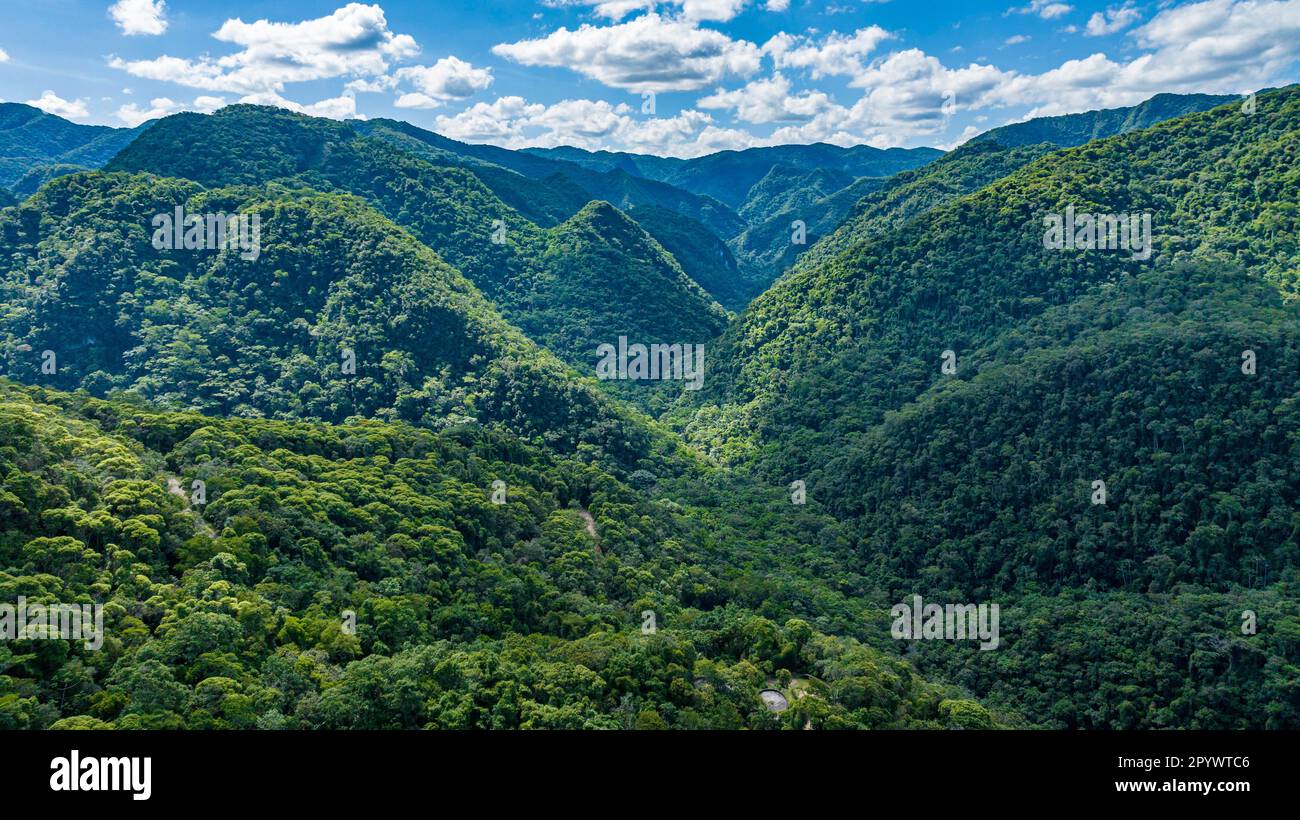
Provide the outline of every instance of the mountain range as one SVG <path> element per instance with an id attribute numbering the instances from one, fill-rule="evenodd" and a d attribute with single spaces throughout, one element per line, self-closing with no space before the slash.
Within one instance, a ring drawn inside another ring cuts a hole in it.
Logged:
<path id="1" fill-rule="evenodd" d="M 14 195 L 0 202 L 0 429 L 0 589 L 26 598 L 105 603 L 108 640 L 103 650 L 0 643 L 0 726 L 79 728 L 1293 728 L 1300 725 L 1300 407 L 1299 86 L 1238 98 L 1160 95 L 1138 106 L 1004 125 L 951 150 L 786 145 L 685 160 L 564 148 L 519 150 L 469 145 L 397 121 L 335 122 L 256 105 L 173 115 L 131 131 L 89 129 L 10 105 L 0 112 L 0 162 Z M 897 640 L 893 610 L 912 597 L 1001 607 L 996 651 L 963 640 Z M 703 386 L 599 379 L 597 348 L 620 341 L 704 346 Z M 176 212 L 257 217 L 257 250 L 160 247 L 155 220 Z M 1052 219 L 1123 218 L 1147 251 L 1048 242 Z"/>

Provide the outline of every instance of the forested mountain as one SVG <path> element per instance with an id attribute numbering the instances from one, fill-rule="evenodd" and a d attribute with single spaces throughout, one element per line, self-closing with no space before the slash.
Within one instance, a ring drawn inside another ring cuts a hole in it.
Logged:
<path id="1" fill-rule="evenodd" d="M 336 122 L 253 105 L 168 117 L 147 127 L 101 171 L 29 174 L 39 190 L 0 218 L 0 599 L 103 602 L 106 644 L 0 641 L 0 728 L 1293 728 L 1300 725 L 1300 173 L 1300 87 L 1261 93 L 1250 111 L 1209 97 L 1161 95 L 1138 107 L 1006 126 L 949 153 L 792 145 L 685 160 L 561 149 L 532 152 L 466 145 L 396 121 Z M 596 346 L 618 339 L 707 344 L 704 388 L 595 380 Z M 896 641 L 891 608 L 913 597 L 1002 607 L 997 651 L 959 640 Z M 176 210 L 258 216 L 259 249 L 164 250 L 154 242 L 153 218 Z M 1152 251 L 1048 248 L 1048 220 L 1069 213 L 1150 215 Z M 811 243 L 791 250 L 796 219 Z"/>
<path id="2" fill-rule="evenodd" d="M 109 164 L 109 169 L 149 172 L 196 181 L 211 186 L 290 180 L 324 189 L 337 188 L 360 195 L 455 267 L 501 308 L 504 316 L 572 365 L 594 368 L 595 346 L 620 328 L 640 334 L 643 342 L 681 343 L 715 335 L 725 323 L 725 312 L 683 274 L 680 267 L 638 227 L 617 236 L 596 255 L 569 243 L 591 212 L 574 215 L 576 223 L 541 229 L 502 201 L 468 168 L 435 166 L 382 140 L 358 136 L 350 125 L 264 107 L 232 106 L 212 115 L 179 114 L 159 121 Z M 579 290 L 589 288 L 579 304 L 572 300 Z M 640 301 L 624 298 L 634 292 Z"/>
<path id="3" fill-rule="evenodd" d="M 476 419 L 501 423 L 525 437 L 540 436 L 562 452 L 584 446 L 605 463 L 632 464 L 648 452 L 650 434 L 506 323 L 470 283 L 420 243 L 355 197 L 275 186 L 205 190 L 192 181 L 92 171 L 60 178 L 23 204 L 0 215 L 0 253 L 10 264 L 3 285 L 3 363 L 6 374 L 63 389 L 84 388 L 97 395 L 120 389 L 166 406 L 195 408 L 210 414 L 342 421 L 355 415 L 443 424 Z M 169 252 L 152 247 L 150 220 L 179 206 L 192 213 L 240 212 L 260 217 L 261 253 L 255 260 L 236 252 Z M 55 373 L 42 374 L 43 351 L 54 353 Z M 355 373 L 343 372 L 350 350 Z"/>
<path id="4" fill-rule="evenodd" d="M 726 244 L 702 224 L 690 218 L 664 208 L 647 206 L 634 208 L 629 215 L 671 254 L 689 276 L 723 306 L 732 310 L 740 310 L 758 292 L 753 290 L 753 284 L 744 278 L 731 251 Z"/>
<path id="5" fill-rule="evenodd" d="M 819 241 L 836 230 L 859 201 L 885 186 L 895 177 L 861 177 L 840 190 L 810 201 L 806 196 L 798 197 L 795 205 L 781 210 L 748 228 L 728 243 L 739 259 L 744 260 L 743 271 L 754 295 L 761 293 L 802 255 L 820 246 Z M 796 242 L 796 231 L 802 230 L 801 242 Z"/>
<path id="6" fill-rule="evenodd" d="M 554 221 L 561 221 L 590 200 L 605 200 L 624 210 L 636 207 L 660 207 L 700 221 L 719 236 L 729 237 L 741 228 L 741 220 L 731 209 L 714 199 L 697 195 L 665 183 L 641 177 L 616 168 L 594 171 L 581 164 L 544 158 L 524 151 L 514 151 L 493 146 L 462 143 L 406 123 L 380 119 L 352 124 L 359 133 L 387 141 L 434 164 L 471 168 L 499 196 L 509 203 L 514 196 L 524 204 L 521 213 L 544 208 L 532 202 L 546 203 L 563 197 L 566 211 Z M 579 202 L 573 199 L 576 194 L 585 197 Z M 500 169 L 516 172 L 504 176 Z"/>
<path id="7" fill-rule="evenodd" d="M 730 242 L 749 278 L 760 285 L 756 294 L 802 259 L 806 265 L 823 261 L 859 236 L 876 236 L 930 208 L 976 190 L 1053 151 L 1147 127 L 1183 114 L 1207 110 L 1235 98 L 1221 96 L 1160 94 L 1137 106 L 1038 119 L 992 129 L 934 161 L 884 178 L 861 177 L 848 187 L 812 201 L 803 201 L 779 211 L 758 224 L 753 224 Z M 805 244 L 793 244 L 791 224 L 798 219 L 806 229 Z"/>
<path id="8" fill-rule="evenodd" d="M 29 174 L 43 168 L 45 176 L 55 175 L 54 166 L 61 172 L 100 167 L 132 140 L 147 124 L 134 129 L 81 125 L 44 112 L 31 106 L 17 103 L 0 103 L 0 186 L 13 189 L 23 194 L 30 194 L 37 187 L 18 187 L 17 183 Z"/>
<path id="9" fill-rule="evenodd" d="M 1072 147 L 1091 141 L 1147 128 L 1164 121 L 1187 114 L 1204 111 L 1242 98 L 1233 96 L 1198 94 L 1166 94 L 1156 95 L 1136 106 L 1097 110 L 1076 114 L 1037 118 L 992 129 L 973 138 L 970 142 L 994 142 L 1007 147 L 1048 143 L 1064 147 Z"/>
<path id="10" fill-rule="evenodd" d="M 1300 389 L 1300 311 L 1296 306 L 1300 179 L 1294 171 L 1300 127 L 1300 87 L 1260 95 L 1255 113 L 1243 112 L 1239 102 L 1039 158 L 999 181 L 876 231 L 849 234 L 833 254 L 804 263 L 751 305 L 724 337 L 709 385 L 678 423 L 697 445 L 728 461 L 753 464 L 773 481 L 800 480 L 857 534 L 840 558 L 898 596 L 916 590 L 1048 610 L 1112 609 L 1137 596 L 1166 596 L 1168 608 L 1213 610 L 1220 625 L 1240 619 L 1244 600 L 1274 609 L 1270 635 L 1233 640 L 1204 623 L 1176 648 L 1154 643 L 1154 656 L 1076 692 L 1035 655 L 1050 644 L 1021 645 L 993 671 L 973 657 L 956 677 L 978 694 L 1067 727 L 1296 725 L 1300 711 L 1294 680 L 1300 627 L 1281 602 L 1295 597 L 1300 567 L 1296 396 Z M 1146 262 L 1125 251 L 1046 249 L 1044 218 L 1070 207 L 1082 213 L 1151 215 L 1154 251 Z M 1184 623 L 1163 608 L 1146 607 L 1150 636 Z M 1267 693 L 1238 709 L 1224 710 L 1223 693 L 1249 687 Z M 1008 683 L 1005 663 L 1036 682 L 1026 689 Z M 1078 695 L 1052 704 L 1035 698 L 1066 688 Z M 1104 640 L 1121 647 L 1121 627 L 1106 624 Z M 1135 659 L 1146 651 L 1138 640 L 1121 650 Z M 1097 480 L 1110 495 L 1096 504 Z M 1248 687 L 1232 676 L 1260 676 Z"/>
<path id="11" fill-rule="evenodd" d="M 940 150 L 929 148 L 904 149 L 900 148 L 880 149 L 863 145 L 846 148 L 821 143 L 809 145 L 792 145 L 719 152 L 688 160 L 609 152 L 589 152 L 574 148 L 525 149 L 528 153 L 570 161 L 603 170 L 618 169 L 632 172 L 702 195 L 712 197 L 733 208 L 740 209 L 752 188 L 777 166 L 784 166 L 808 173 L 819 170 L 836 172 L 850 178 L 887 176 L 923 165 L 942 155 Z"/>

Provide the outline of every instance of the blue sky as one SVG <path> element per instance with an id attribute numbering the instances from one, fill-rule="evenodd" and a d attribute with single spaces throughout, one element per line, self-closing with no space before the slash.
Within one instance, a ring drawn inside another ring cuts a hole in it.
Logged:
<path id="1" fill-rule="evenodd" d="M 1300 50 L 1300 0 L 1095 1 L 1085 0 L 669 0 L 511 0 L 505 3 L 452 0 L 379 0 L 373 3 L 234 0 L 8 0 L 0 35 L 0 99 L 30 103 L 79 122 L 128 126 L 181 110 L 207 111 L 238 101 L 281 105 L 325 117 L 396 117 L 462 140 L 515 146 L 563 144 L 684 156 L 728 148 L 795 142 L 950 147 L 983 130 L 1027 117 L 1133 104 L 1161 91 L 1239 93 L 1295 81 Z"/>

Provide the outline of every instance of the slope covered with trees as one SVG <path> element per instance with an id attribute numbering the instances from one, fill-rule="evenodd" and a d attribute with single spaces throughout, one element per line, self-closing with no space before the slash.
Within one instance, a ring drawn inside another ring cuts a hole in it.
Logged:
<path id="1" fill-rule="evenodd" d="M 59 166 L 76 170 L 100 167 L 136 137 L 147 125 L 132 129 L 77 124 L 27 105 L 16 103 L 0 103 L 0 187 L 12 188 L 32 171 L 50 166 Z"/>
<path id="2" fill-rule="evenodd" d="M 289 180 L 323 189 L 341 189 L 363 197 L 461 272 L 500 307 L 505 317 L 523 328 L 567 362 L 582 368 L 594 367 L 594 349 L 584 328 L 622 328 L 644 334 L 643 342 L 682 342 L 696 337 L 708 325 L 710 337 L 722 328 L 725 313 L 641 230 L 628 232 L 600 258 L 601 269 L 582 268 L 596 258 L 552 252 L 573 230 L 562 226 L 543 230 L 503 202 L 468 168 L 436 166 L 380 140 L 356 136 L 350 125 L 262 107 L 232 106 L 210 116 L 182 114 L 162 119 L 113 160 L 109 169 L 149 172 L 188 179 L 210 186 Z M 567 281 L 597 284 L 603 289 L 580 307 L 565 300 L 573 292 L 562 284 Z M 636 286 L 639 303 L 617 296 L 621 277 L 655 276 Z"/>
<path id="3" fill-rule="evenodd" d="M 11 728 L 505 728 L 983 727 L 999 720 L 955 689 L 924 681 L 907 665 L 851 640 L 825 636 L 797 617 L 779 623 L 735 605 L 698 610 L 671 593 L 686 557 L 709 562 L 664 509 L 589 465 L 554 458 L 512 437 L 466 427 L 438 434 L 397 423 L 361 421 L 342 426 L 171 413 L 0 382 L 0 591 L 32 601 L 103 603 L 103 647 L 88 651 L 81 642 L 21 641 L 0 643 L 0 726 Z M 777 671 L 812 677 L 793 708 L 778 716 L 764 709 L 757 693 Z M 647 608 L 658 614 L 658 628 L 646 635 L 640 628 Z M 493 481 L 507 482 L 505 504 L 489 500 Z M 590 509 L 599 537 L 590 535 L 579 512 Z M 206 490 L 200 502 L 190 490 L 198 480 Z"/>
<path id="4" fill-rule="evenodd" d="M 733 464 L 751 465 L 773 482 L 799 480 L 851 534 L 834 559 L 898 601 L 918 591 L 934 599 L 1000 601 L 1005 609 L 1060 625 L 1085 612 L 1103 619 L 1093 627 L 1068 626 L 1061 641 L 1022 620 L 1006 651 L 927 659 L 928 646 L 911 656 L 923 669 L 971 687 L 978 695 L 1052 725 L 1077 727 L 1294 726 L 1300 723 L 1294 608 L 1300 593 L 1300 519 L 1297 515 L 1300 367 L 1297 296 L 1300 88 L 1260 94 L 1255 114 L 1230 105 L 1039 158 L 997 182 L 870 233 L 851 235 L 823 260 L 807 259 L 750 307 L 724 337 L 710 383 L 675 420 L 696 445 Z M 1145 263 L 1125 251 L 1045 249 L 1044 217 L 1072 206 L 1080 213 L 1151 214 L 1155 251 Z M 1270 613 L 1256 635 L 1240 632 L 1245 611 Z M 1214 617 L 1180 633 L 1198 611 Z M 967 156 L 999 156 L 980 148 Z"/>
<path id="5" fill-rule="evenodd" d="M 150 401 L 222 415 L 343 420 L 355 415 L 441 424 L 470 419 L 499 423 L 526 437 L 538 436 L 565 451 L 585 446 L 613 461 L 631 464 L 645 453 L 651 436 L 589 385 L 503 320 L 472 285 L 441 259 L 356 197 L 277 186 L 205 190 L 191 181 L 95 171 L 60 178 L 21 205 L 0 214 L 0 255 L 9 262 L 3 284 L 4 372 L 64 389 L 84 388 L 97 395 L 123 389 Z M 261 256 L 249 260 L 239 251 L 159 251 L 151 243 L 153 216 L 179 206 L 191 212 L 255 213 L 261 220 Z M 53 352 L 54 373 L 42 373 L 45 350 Z M 351 353 L 355 372 L 343 372 Z"/>

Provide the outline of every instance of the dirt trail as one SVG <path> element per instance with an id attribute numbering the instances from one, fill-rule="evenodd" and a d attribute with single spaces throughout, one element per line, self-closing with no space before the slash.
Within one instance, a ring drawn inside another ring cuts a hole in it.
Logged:
<path id="1" fill-rule="evenodd" d="M 208 538 L 215 540 L 218 536 L 211 526 L 193 506 L 190 502 L 190 497 L 185 491 L 178 478 L 173 476 L 167 476 L 167 487 L 168 491 L 184 500 L 190 513 L 194 517 L 197 529 Z"/>
<path id="2" fill-rule="evenodd" d="M 584 521 L 587 533 L 595 540 L 595 549 L 597 554 L 601 554 L 600 539 L 596 526 L 594 518 L 590 512 L 580 507 L 577 511 Z"/>

